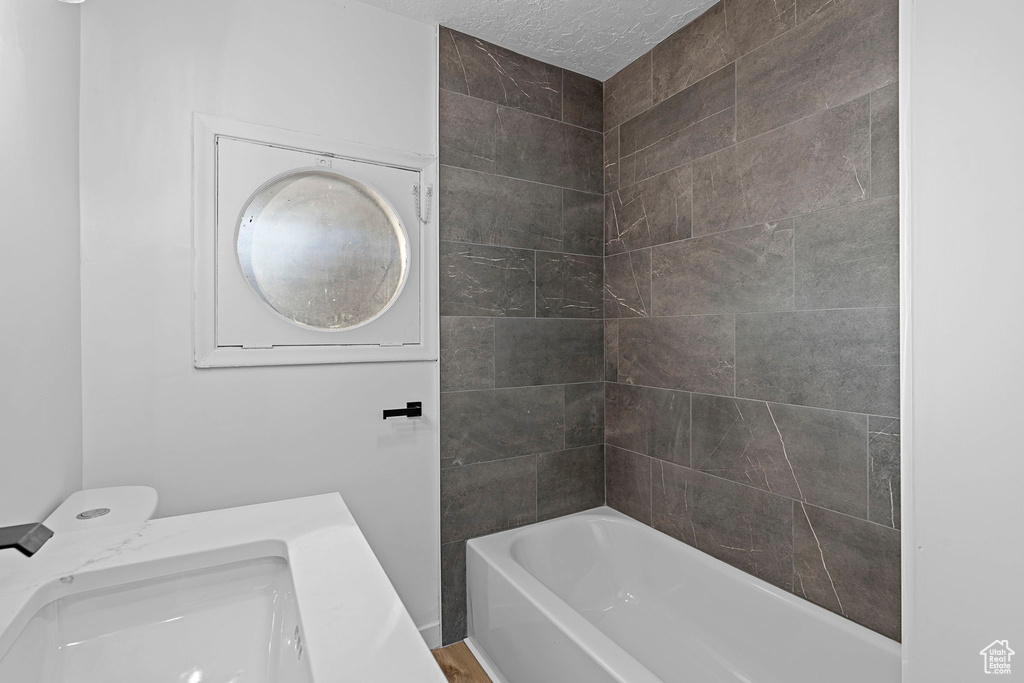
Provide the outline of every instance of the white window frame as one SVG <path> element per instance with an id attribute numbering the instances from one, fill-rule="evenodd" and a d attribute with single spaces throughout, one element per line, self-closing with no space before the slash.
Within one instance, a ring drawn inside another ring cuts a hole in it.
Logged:
<path id="1" fill-rule="evenodd" d="M 238 121 L 195 112 L 193 119 L 193 316 L 194 362 L 196 368 L 411 361 L 436 361 L 438 357 L 438 226 L 435 189 L 438 185 L 436 157 Z M 216 144 L 219 135 L 314 154 L 419 172 L 420 202 L 420 261 L 419 343 L 390 346 L 372 344 L 277 346 L 266 348 L 247 348 L 217 345 L 217 185 Z"/>

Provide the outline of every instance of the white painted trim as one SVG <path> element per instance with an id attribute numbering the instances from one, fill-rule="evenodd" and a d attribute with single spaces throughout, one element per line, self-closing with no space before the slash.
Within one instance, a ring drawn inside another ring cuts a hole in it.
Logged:
<path id="1" fill-rule="evenodd" d="M 418 626 L 418 631 L 429 649 L 434 649 L 441 646 L 441 628 L 439 620 L 423 626 Z"/>
<path id="2" fill-rule="evenodd" d="M 467 637 L 464 642 L 493 683 L 509 683 L 508 679 L 499 670 L 490 659 L 481 647 L 477 645 L 472 637 Z"/>
<path id="3" fill-rule="evenodd" d="M 434 519 L 435 540 L 438 550 L 437 601 L 438 635 L 437 646 L 443 645 L 443 582 L 441 558 L 441 462 L 440 458 L 441 448 L 440 428 L 434 435 L 434 456 L 436 465 L 433 469 L 433 479 L 431 483 L 435 492 Z M 440 159 L 439 147 L 440 133 L 440 25 L 434 25 L 434 53 L 436 86 L 433 90 L 433 106 L 435 117 L 434 138 L 432 148 L 436 157 Z M 438 216 L 435 221 L 437 239 L 429 247 L 439 253 L 439 238 L 440 222 L 439 213 L 440 183 L 435 164 L 435 176 L 434 211 Z M 436 348 L 439 349 L 439 287 L 434 287 L 429 295 L 433 304 L 437 321 L 434 331 Z M 435 405 L 440 406 L 440 363 L 435 366 L 435 386 L 436 392 L 433 398 Z M 439 281 L 439 272 L 434 272 L 435 281 Z M 434 267 L 439 269 L 439 256 Z"/>
<path id="4" fill-rule="evenodd" d="M 917 551 L 914 534 L 913 453 L 913 349 L 912 249 L 912 194 L 911 169 L 912 105 L 910 95 L 910 86 L 912 77 L 911 50 L 914 25 L 914 0 L 899 0 L 899 95 L 900 241 L 900 286 L 901 464 L 901 586 L 903 683 L 911 683 L 914 679 L 911 661 L 913 651 L 914 571 Z"/>
<path id="5" fill-rule="evenodd" d="M 438 217 L 437 202 L 438 170 L 437 155 L 426 155 L 264 126 L 196 112 L 193 118 L 193 220 L 192 243 L 193 265 L 193 331 L 195 368 L 206 368 L 366 362 L 436 361 L 438 357 Z M 306 152 L 327 154 L 346 159 L 419 172 L 421 195 L 428 186 L 435 189 L 428 221 L 420 224 L 420 343 L 391 347 L 372 345 L 311 345 L 277 346 L 266 349 L 245 349 L 235 346 L 217 346 L 215 241 L 217 196 L 216 187 L 216 139 L 218 135 Z"/>

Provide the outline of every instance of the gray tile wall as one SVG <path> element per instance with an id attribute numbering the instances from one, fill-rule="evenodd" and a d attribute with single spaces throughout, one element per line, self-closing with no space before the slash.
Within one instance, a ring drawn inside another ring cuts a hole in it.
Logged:
<path id="1" fill-rule="evenodd" d="M 724 0 L 612 78 L 604 87 L 605 278 L 604 351 L 607 504 L 720 559 L 895 639 L 900 637 L 898 266 L 897 0 Z"/>
<path id="2" fill-rule="evenodd" d="M 465 636 L 465 541 L 470 538 L 602 505 L 605 499 L 604 428 L 604 309 L 604 152 L 602 83 L 442 27 L 440 34 L 440 132 L 441 492 L 442 626 L 445 645 Z M 672 235 L 667 216 L 662 229 Z"/>

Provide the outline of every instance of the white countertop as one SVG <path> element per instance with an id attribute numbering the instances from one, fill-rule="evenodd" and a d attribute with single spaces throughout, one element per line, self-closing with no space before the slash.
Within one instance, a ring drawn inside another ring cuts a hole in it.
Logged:
<path id="1" fill-rule="evenodd" d="M 7 651 L 30 618 L 45 604 L 73 593 L 272 555 L 289 561 L 315 683 L 377 683 L 404 682 L 445 683 L 443 676 L 399 598 L 340 496 L 331 494 L 154 520 L 55 535 L 31 559 L 11 550 L 0 552 L 0 657 Z"/>

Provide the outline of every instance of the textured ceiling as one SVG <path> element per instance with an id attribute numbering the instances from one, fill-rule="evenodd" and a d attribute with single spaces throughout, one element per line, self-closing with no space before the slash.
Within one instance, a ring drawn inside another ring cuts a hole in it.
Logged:
<path id="1" fill-rule="evenodd" d="M 440 24 L 497 44 L 525 55 L 605 81 L 662 40 L 698 16 L 718 0 L 362 0 L 367 3 L 418 20 Z"/>

